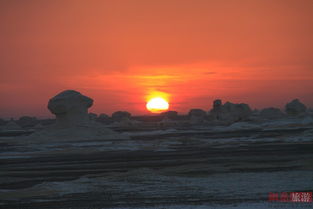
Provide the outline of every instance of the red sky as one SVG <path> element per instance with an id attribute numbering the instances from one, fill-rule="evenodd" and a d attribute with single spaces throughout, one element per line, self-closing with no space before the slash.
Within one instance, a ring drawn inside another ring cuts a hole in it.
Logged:
<path id="1" fill-rule="evenodd" d="M 85 1 L 73 0 L 29 1 L 0 0 L 0 117 L 16 117 L 24 115 L 51 116 L 46 107 L 49 98 L 66 89 L 75 89 L 95 100 L 92 112 L 109 114 L 117 110 L 127 110 L 135 114 L 146 114 L 145 103 L 151 92 L 160 91 L 168 94 L 171 109 L 183 113 L 192 108 L 210 109 L 212 101 L 217 98 L 227 101 L 248 103 L 254 108 L 273 106 L 283 107 L 286 102 L 297 97 L 308 106 L 313 106 L 313 0 L 147 0 Z"/>

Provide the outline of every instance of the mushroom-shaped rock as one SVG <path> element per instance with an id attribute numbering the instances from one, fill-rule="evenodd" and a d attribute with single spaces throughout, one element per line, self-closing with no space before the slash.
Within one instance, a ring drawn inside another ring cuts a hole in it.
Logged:
<path id="1" fill-rule="evenodd" d="M 59 125 L 63 127 L 66 126 L 76 125 L 83 124 L 89 121 L 88 110 L 93 104 L 93 100 L 89 97 L 85 96 L 78 92 L 73 90 L 67 90 L 58 94 L 49 100 L 48 107 L 48 108 L 51 112 L 52 113 L 56 115 L 56 119 L 57 125 Z"/>
<path id="2" fill-rule="evenodd" d="M 299 101 L 299 99 L 295 99 L 285 105 L 285 110 L 287 114 L 293 116 L 297 116 L 305 113 L 307 109 L 307 108 L 304 104 Z"/>
<path id="3" fill-rule="evenodd" d="M 129 112 L 125 111 L 117 111 L 112 114 L 112 118 L 115 122 L 119 122 L 126 119 L 126 118 L 129 119 L 130 119 L 131 115 Z"/>
<path id="4" fill-rule="evenodd" d="M 50 99 L 48 104 L 48 108 L 52 113 L 56 115 L 56 124 L 46 128 L 40 131 L 36 132 L 27 138 L 31 141 L 38 140 L 42 141 L 43 140 L 63 141 L 82 140 L 90 140 L 113 139 L 124 139 L 129 137 L 117 133 L 111 130 L 106 128 L 101 124 L 90 120 L 88 113 L 88 108 L 92 106 L 93 102 L 91 98 L 87 97 L 76 91 L 72 90 L 68 90 L 62 92 Z"/>
<path id="5" fill-rule="evenodd" d="M 279 108 L 269 107 L 270 108 L 265 108 L 260 111 L 260 117 L 267 119 L 276 119 L 284 117 L 285 115 Z"/>

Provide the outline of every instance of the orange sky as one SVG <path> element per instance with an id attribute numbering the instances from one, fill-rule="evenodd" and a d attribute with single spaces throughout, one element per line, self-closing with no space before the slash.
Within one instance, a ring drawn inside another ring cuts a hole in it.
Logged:
<path id="1" fill-rule="evenodd" d="M 226 101 L 249 103 L 253 108 L 272 106 L 282 107 L 286 102 L 297 97 L 309 106 L 313 106 L 313 0 L 147 0 L 85 1 L 73 0 L 29 1 L 0 0 L 0 6 L 0 117 L 17 117 L 22 115 L 51 116 L 46 107 L 48 99 L 60 91 L 67 89 L 75 89 L 96 100 L 91 112 L 109 114 L 117 110 L 127 110 L 135 114 L 146 114 L 145 104 L 147 96 L 154 91 L 160 91 L 168 94 L 172 111 L 176 110 L 182 113 L 194 108 L 210 109 L 213 98 L 220 98 Z"/>

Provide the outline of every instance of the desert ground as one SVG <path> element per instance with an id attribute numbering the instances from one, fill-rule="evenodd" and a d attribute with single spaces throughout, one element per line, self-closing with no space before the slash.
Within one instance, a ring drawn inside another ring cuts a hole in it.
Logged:
<path id="1" fill-rule="evenodd" d="M 177 208 L 254 207 L 276 207 L 283 203 L 273 202 L 268 201 L 269 192 L 279 192 L 312 191 L 313 185 L 313 144 L 311 127 L 292 128 L 229 130 L 213 129 L 193 129 L 183 130 L 169 129 L 150 131 L 119 131 L 125 135 L 129 135 L 129 139 L 59 142 L 40 143 L 17 140 L 22 137 L 1 136 L 0 169 L 0 208 L 22 209 L 27 208 L 141 208 Z M 284 203 L 284 207 L 311 207 L 313 203 Z"/>

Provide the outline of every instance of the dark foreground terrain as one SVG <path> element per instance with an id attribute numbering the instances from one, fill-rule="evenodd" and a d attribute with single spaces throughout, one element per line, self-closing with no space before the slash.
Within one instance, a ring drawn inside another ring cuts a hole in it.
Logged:
<path id="1" fill-rule="evenodd" d="M 269 192 L 278 192 L 313 191 L 313 140 L 309 137 L 303 137 L 303 129 L 287 131 L 252 131 L 225 133 L 202 133 L 150 135 L 133 135 L 131 140 L 108 142 L 98 142 L 52 143 L 48 145 L 34 144 L 21 145 L 8 138 L 1 141 L 0 176 L 0 208 L 20 209 L 29 208 L 95 208 L 118 207 L 135 207 L 165 205 L 189 205 L 212 204 L 216 205 L 234 204 L 242 202 L 267 202 Z"/>

